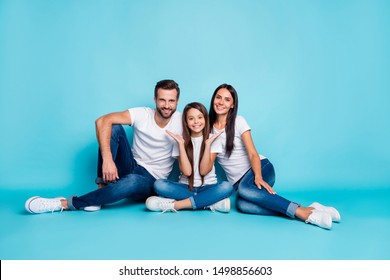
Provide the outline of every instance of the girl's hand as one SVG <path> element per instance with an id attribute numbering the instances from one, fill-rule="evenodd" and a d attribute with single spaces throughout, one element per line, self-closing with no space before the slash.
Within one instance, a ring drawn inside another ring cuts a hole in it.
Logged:
<path id="1" fill-rule="evenodd" d="M 213 135 L 210 137 L 205 141 L 205 145 L 211 145 L 217 137 L 218 137 L 224 132 L 222 131 L 218 133 Z"/>
<path id="2" fill-rule="evenodd" d="M 166 133 L 171 136 L 174 140 L 176 140 L 178 144 L 184 144 L 185 141 L 184 140 L 182 136 L 177 134 L 174 134 L 173 132 L 166 130 Z"/>
<path id="3" fill-rule="evenodd" d="M 260 189 L 263 187 L 271 194 L 276 194 L 276 193 L 270 185 L 261 178 L 255 178 L 255 182 L 256 186 Z"/>

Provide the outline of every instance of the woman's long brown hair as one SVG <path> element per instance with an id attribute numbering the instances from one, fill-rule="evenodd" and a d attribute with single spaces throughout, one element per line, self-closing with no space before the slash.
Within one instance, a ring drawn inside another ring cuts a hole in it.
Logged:
<path id="1" fill-rule="evenodd" d="M 224 88 L 228 90 L 232 96 L 233 100 L 234 107 L 230 109 L 228 113 L 226 126 L 225 129 L 226 135 L 226 139 L 225 152 L 227 157 L 229 158 L 233 150 L 234 146 L 235 126 L 235 122 L 237 114 L 238 108 L 238 95 L 234 87 L 226 83 L 221 85 L 216 88 L 213 94 L 210 102 L 209 117 L 210 127 L 214 127 L 213 126 L 217 119 L 217 115 L 214 108 L 214 100 L 217 93 L 220 89 Z"/>

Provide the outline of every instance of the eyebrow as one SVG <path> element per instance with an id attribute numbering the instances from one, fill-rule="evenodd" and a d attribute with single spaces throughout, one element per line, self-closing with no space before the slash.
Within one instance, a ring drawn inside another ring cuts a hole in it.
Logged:
<path id="1" fill-rule="evenodd" d="M 178 99 L 166 99 L 162 97 L 159 97 L 158 100 L 167 101 L 175 101 Z"/>

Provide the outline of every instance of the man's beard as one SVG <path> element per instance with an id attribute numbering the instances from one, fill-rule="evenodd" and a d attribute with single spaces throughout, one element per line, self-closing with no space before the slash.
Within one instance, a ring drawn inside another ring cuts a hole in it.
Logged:
<path id="1" fill-rule="evenodd" d="M 160 109 L 162 108 L 156 108 L 157 111 L 160 116 L 165 119 L 170 119 L 173 114 L 174 114 L 176 110 L 171 110 L 171 113 L 167 116 L 164 115 L 162 110 Z"/>

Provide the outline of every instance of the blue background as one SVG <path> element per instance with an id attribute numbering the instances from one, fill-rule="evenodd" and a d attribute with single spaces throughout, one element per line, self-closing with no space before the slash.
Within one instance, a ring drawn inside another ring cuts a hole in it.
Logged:
<path id="1" fill-rule="evenodd" d="M 51 188 L 66 187 L 89 183 L 94 179 L 97 146 L 94 129 L 94 119 L 104 114 L 137 106 L 153 106 L 153 88 L 158 79 L 172 78 L 178 82 L 182 91 L 179 110 L 188 102 L 200 101 L 208 107 L 213 90 L 220 84 L 226 82 L 232 84 L 239 93 L 239 111 L 252 127 L 253 137 L 259 152 L 269 157 L 276 167 L 279 182 L 284 188 L 313 186 L 356 188 L 369 186 L 388 187 L 390 183 L 390 133 L 388 127 L 390 116 L 390 54 L 390 1 L 217 1 L 150 1 L 2 1 L 0 5 L 0 101 L 1 133 L 0 188 L 26 188 L 30 184 Z"/>
<path id="2" fill-rule="evenodd" d="M 0 244 L 0 259 L 151 259 L 177 258 L 185 259 L 389 259 L 390 133 L 388 123 L 390 119 L 390 1 L 368 0 L 269 1 L 265 0 L 144 1 L 62 0 L 54 1 L 0 0 L 0 210 L 2 225 Z M 228 216 L 200 211 L 161 216 L 144 210 L 144 205 L 122 202 L 94 213 L 80 211 L 49 215 L 29 215 L 24 210 L 24 201 L 31 195 L 61 195 L 82 194 L 94 189 L 97 149 L 94 122 L 100 115 L 137 106 L 153 106 L 153 91 L 156 81 L 167 78 L 177 80 L 182 90 L 179 111 L 190 101 L 200 101 L 208 107 L 213 90 L 223 82 L 232 84 L 239 93 L 239 113 L 245 117 L 252 128 L 253 137 L 258 151 L 270 158 L 276 168 L 278 193 L 307 205 L 315 200 L 336 206 L 343 216 L 343 222 L 330 232 L 283 218 L 253 216 L 240 214 L 234 208 Z M 189 250 L 171 250 L 176 245 Z M 201 250 L 207 243 L 208 253 Z"/>

